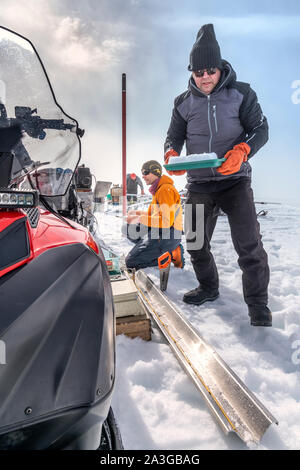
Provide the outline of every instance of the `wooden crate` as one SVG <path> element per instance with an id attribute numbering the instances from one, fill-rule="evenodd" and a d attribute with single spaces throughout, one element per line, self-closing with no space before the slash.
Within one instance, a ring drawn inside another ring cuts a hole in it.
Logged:
<path id="1" fill-rule="evenodd" d="M 151 341 L 151 321 L 145 313 L 140 315 L 136 315 L 119 317 L 116 320 L 116 335 L 124 334 L 131 338 L 141 337 L 140 338 L 146 341 Z"/>

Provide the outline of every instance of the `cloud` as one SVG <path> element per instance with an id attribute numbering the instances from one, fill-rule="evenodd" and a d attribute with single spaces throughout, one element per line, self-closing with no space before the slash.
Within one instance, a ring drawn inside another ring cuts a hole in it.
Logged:
<path id="1" fill-rule="evenodd" d="M 53 15 L 50 8 L 49 2 L 46 0 L 40 0 L 37 2 L 22 0 L 15 1 L 5 0 L 1 0 L 1 25 L 14 30 L 24 35 L 26 31 L 32 31 L 36 34 L 43 33 L 44 37 L 47 35 L 47 31 L 53 27 Z"/>
<path id="2" fill-rule="evenodd" d="M 299 39 L 300 15 L 285 15 L 259 14 L 255 14 L 244 16 L 201 16 L 199 21 L 199 17 L 191 16 L 188 13 L 184 18 L 179 17 L 173 18 L 169 24 L 173 28 L 180 28 L 182 33 L 188 30 L 194 32 L 195 39 L 198 30 L 203 24 L 210 23 L 214 24 L 217 36 L 229 37 L 252 35 L 259 33 L 261 37 L 268 37 L 270 41 L 280 40 L 293 37 Z"/>
<path id="3" fill-rule="evenodd" d="M 290 153 L 295 161 L 297 156 L 297 126 L 300 106 L 293 105 L 291 83 L 300 78 L 300 67 L 297 55 L 300 37 L 300 7 L 296 1 L 291 8 L 291 2 L 262 2 L 258 0 L 243 0 L 239 3 L 227 3 L 171 0 L 47 0 L 1 0 L 1 24 L 29 38 L 37 49 L 49 75 L 57 100 L 66 112 L 77 119 L 86 132 L 83 142 L 83 161 L 91 165 L 98 177 L 120 183 L 121 134 L 121 73 L 127 72 L 127 143 L 128 169 L 139 169 L 141 162 L 146 158 L 162 159 L 163 144 L 170 120 L 174 97 L 185 91 L 189 75 L 187 69 L 188 57 L 198 30 L 202 24 L 213 22 L 225 58 L 232 62 L 240 80 L 249 81 L 257 93 L 270 123 L 270 140 L 268 147 L 270 153 L 286 155 L 285 142 L 289 141 L 292 149 Z M 279 186 L 283 191 L 289 191 L 288 184 L 283 184 L 279 168 L 271 187 Z M 277 73 L 279 57 L 283 73 Z"/>
<path id="4" fill-rule="evenodd" d="M 92 17 L 86 19 L 79 17 L 80 13 L 77 9 L 78 16 L 64 16 L 65 7 L 60 10 L 60 3 L 56 0 L 49 1 L 45 0 L 34 1 L 30 0 L 22 0 L 14 1 L 2 0 L 1 5 L 1 24 L 23 35 L 33 42 L 41 54 L 49 59 L 58 66 L 73 67 L 77 69 L 98 70 L 105 70 L 114 66 L 129 56 L 133 45 L 123 25 L 119 28 L 101 19 L 96 20 Z"/>
<path id="5" fill-rule="evenodd" d="M 57 43 L 55 49 L 60 51 L 57 57 L 60 63 L 72 67 L 83 68 L 93 70 L 102 69 L 106 69 L 120 62 L 121 57 L 123 58 L 126 53 L 130 50 L 130 43 L 124 40 L 112 37 L 105 39 L 99 45 L 97 36 L 93 37 L 92 33 L 87 31 L 88 25 L 78 18 L 65 17 L 61 20 L 54 34 L 54 37 Z"/>

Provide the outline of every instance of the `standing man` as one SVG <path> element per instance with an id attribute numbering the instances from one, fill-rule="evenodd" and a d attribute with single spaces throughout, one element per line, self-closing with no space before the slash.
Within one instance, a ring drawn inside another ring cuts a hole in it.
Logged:
<path id="1" fill-rule="evenodd" d="M 190 55 L 190 63 L 188 69 L 192 72 L 187 91 L 175 99 L 172 117 L 165 144 L 165 164 L 173 156 L 178 156 L 186 142 L 187 155 L 215 152 L 219 158 L 225 157 L 225 162 L 218 168 L 195 169 L 187 171 L 188 191 L 186 203 L 192 206 L 192 217 L 186 221 L 186 227 L 195 226 L 196 205 L 204 204 L 204 242 L 201 249 L 188 249 L 199 286 L 185 294 L 183 300 L 187 303 L 199 305 L 207 301 L 214 301 L 219 295 L 219 282 L 217 268 L 209 245 L 217 221 L 218 207 L 227 214 L 233 243 L 238 256 L 238 262 L 242 272 L 243 292 L 252 326 L 272 326 L 272 314 L 267 306 L 268 296 L 269 270 L 267 256 L 261 241 L 260 228 L 257 220 L 251 185 L 251 168 L 249 161 L 268 140 L 268 125 L 255 94 L 249 84 L 236 81 L 236 74 L 230 64 L 221 58 L 220 49 L 211 23 L 200 28 Z M 185 170 L 180 170 L 169 174 L 184 174 Z"/>
<path id="2" fill-rule="evenodd" d="M 132 174 L 127 174 L 127 179 L 126 183 L 127 189 L 127 201 L 137 202 L 137 198 L 138 186 L 139 186 L 141 190 L 141 195 L 145 195 L 144 190 L 143 184 L 141 180 L 135 173 L 130 173 Z"/>
<path id="3" fill-rule="evenodd" d="M 162 174 L 162 168 L 159 162 L 151 160 L 144 163 L 142 167 L 142 173 L 145 183 L 150 187 L 149 190 L 153 197 L 152 201 L 147 211 L 129 211 L 127 217 L 127 237 L 136 244 L 127 256 L 125 261 L 128 268 L 137 269 L 154 266 L 158 266 L 158 258 L 167 251 L 171 254 L 171 258 L 175 267 L 183 268 L 184 264 L 183 253 L 183 248 L 181 244 L 182 226 L 182 215 L 181 198 L 173 183 L 173 180 L 167 176 Z"/>

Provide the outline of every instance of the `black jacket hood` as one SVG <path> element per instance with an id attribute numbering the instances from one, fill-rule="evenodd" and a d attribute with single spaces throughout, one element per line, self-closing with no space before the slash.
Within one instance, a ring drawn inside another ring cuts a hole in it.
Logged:
<path id="1" fill-rule="evenodd" d="M 212 93 L 214 93 L 218 91 L 224 87 L 230 85 L 234 82 L 236 81 L 236 73 L 233 69 L 230 63 L 225 60 L 222 60 L 222 67 L 221 76 L 219 81 L 215 88 L 213 89 Z M 194 95 L 201 96 L 208 96 L 200 90 L 196 85 L 192 75 L 191 76 L 189 80 L 188 87 L 188 88 Z"/>

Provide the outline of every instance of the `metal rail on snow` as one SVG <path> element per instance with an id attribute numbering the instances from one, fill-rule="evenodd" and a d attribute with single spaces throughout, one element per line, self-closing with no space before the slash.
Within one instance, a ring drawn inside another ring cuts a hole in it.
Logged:
<path id="1" fill-rule="evenodd" d="M 154 284 L 144 271 L 140 270 L 135 274 L 135 282 L 142 300 L 156 323 L 169 343 L 179 361 L 185 370 L 190 376 L 201 393 L 210 409 L 225 433 L 234 432 L 246 443 L 254 442 L 258 443 L 270 425 L 278 422 L 213 349 L 199 335 L 193 327 L 171 303 L 167 298 Z"/>

